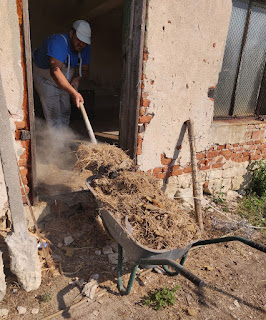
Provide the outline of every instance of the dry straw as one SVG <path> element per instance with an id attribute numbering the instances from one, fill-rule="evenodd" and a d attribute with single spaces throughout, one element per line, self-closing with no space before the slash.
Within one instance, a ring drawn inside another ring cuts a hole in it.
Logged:
<path id="1" fill-rule="evenodd" d="M 104 144 L 95 146 L 87 145 L 81 145 L 77 152 L 78 160 L 75 166 L 76 170 L 81 171 L 88 171 L 89 174 L 98 174 L 92 185 L 98 197 L 104 207 L 111 212 L 120 223 L 126 228 L 131 231 L 134 238 L 141 244 L 154 249 L 170 249 L 184 246 L 192 241 L 197 239 L 199 235 L 195 220 L 193 216 L 181 210 L 179 204 L 176 200 L 169 199 L 161 190 L 158 180 L 146 172 L 134 172 L 134 162 L 120 149 L 111 145 Z"/>

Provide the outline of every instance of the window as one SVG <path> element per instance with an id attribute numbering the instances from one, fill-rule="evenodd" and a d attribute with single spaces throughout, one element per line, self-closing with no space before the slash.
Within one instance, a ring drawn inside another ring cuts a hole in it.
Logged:
<path id="1" fill-rule="evenodd" d="M 231 19 L 226 44 L 223 62 L 214 98 L 214 117 L 245 117 L 266 114 L 266 80 L 264 74 L 266 58 L 266 3 L 249 0 L 233 0 L 233 5 Z"/>

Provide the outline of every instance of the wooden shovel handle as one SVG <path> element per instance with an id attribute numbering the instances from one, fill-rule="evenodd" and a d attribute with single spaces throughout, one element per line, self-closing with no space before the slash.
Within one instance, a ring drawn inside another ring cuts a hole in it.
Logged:
<path id="1" fill-rule="evenodd" d="M 90 138 L 92 143 L 95 144 L 97 144 L 97 140 L 96 139 L 92 128 L 85 109 L 84 106 L 84 105 L 81 101 L 79 104 L 80 111 L 81 110 L 84 121 Z"/>

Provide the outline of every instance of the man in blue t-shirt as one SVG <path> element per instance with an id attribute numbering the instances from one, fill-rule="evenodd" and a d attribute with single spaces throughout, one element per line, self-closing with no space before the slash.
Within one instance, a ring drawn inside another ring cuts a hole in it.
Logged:
<path id="1" fill-rule="evenodd" d="M 39 95 L 46 121 L 49 127 L 60 128 L 68 126 L 71 112 L 71 106 L 69 96 L 71 96 L 78 108 L 80 102 L 84 102 L 81 94 L 77 91 L 81 78 L 87 77 L 88 73 L 90 57 L 91 29 L 89 23 L 83 20 L 79 20 L 74 22 L 72 30 L 67 34 L 55 34 L 47 38 L 40 47 L 33 52 L 33 75 L 35 87 Z"/>

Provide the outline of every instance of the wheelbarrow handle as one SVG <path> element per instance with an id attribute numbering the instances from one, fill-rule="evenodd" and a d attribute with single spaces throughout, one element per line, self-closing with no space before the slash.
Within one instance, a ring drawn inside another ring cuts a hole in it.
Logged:
<path id="1" fill-rule="evenodd" d="M 193 247 L 204 245 L 213 244 L 218 243 L 235 241 L 239 241 L 247 245 L 265 253 L 266 253 L 266 246 L 263 245 L 250 240 L 245 238 L 236 236 L 231 236 L 233 237 L 225 237 L 212 239 L 204 240 L 200 240 L 192 244 L 192 248 Z"/>
<path id="2" fill-rule="evenodd" d="M 136 264 L 143 265 L 158 265 L 169 266 L 173 267 L 176 271 L 182 275 L 196 285 L 196 286 L 201 287 L 205 285 L 205 282 L 192 273 L 187 269 L 180 264 L 171 259 L 160 259 L 148 258 L 146 259 L 142 259 Z"/>

